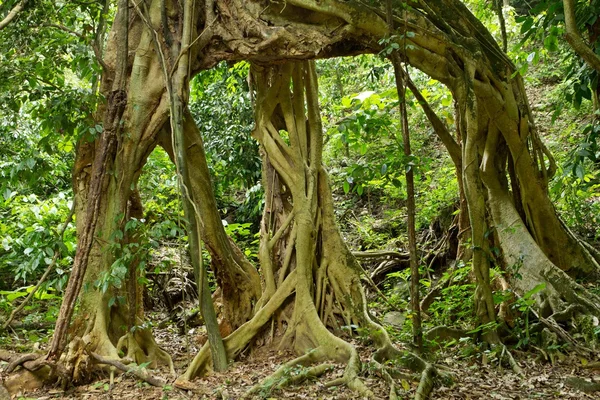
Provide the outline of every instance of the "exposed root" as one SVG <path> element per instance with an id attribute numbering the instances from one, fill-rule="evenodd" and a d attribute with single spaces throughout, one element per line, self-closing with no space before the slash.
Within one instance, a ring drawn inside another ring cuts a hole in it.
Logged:
<path id="1" fill-rule="evenodd" d="M 134 367 L 130 367 L 116 360 L 108 359 L 101 356 L 92 352 L 88 352 L 89 355 L 99 363 L 109 365 L 114 367 L 124 372 L 133 374 L 137 378 L 146 382 L 153 386 L 162 387 L 166 384 L 166 381 L 160 378 L 152 376 L 148 372 L 145 368 Z"/>
<path id="2" fill-rule="evenodd" d="M 358 375 L 361 369 L 359 356 L 354 347 L 348 344 L 352 348 L 352 352 L 343 376 L 335 380 L 329 382 L 324 385 L 327 387 L 345 385 L 350 389 L 362 396 L 369 398 L 373 398 L 374 396 L 373 392 L 369 389 L 359 377 Z"/>
<path id="3" fill-rule="evenodd" d="M 600 362 L 592 362 L 582 366 L 583 368 L 588 369 L 596 370 L 600 370 Z"/>
<path id="4" fill-rule="evenodd" d="M 546 319 L 539 314 L 535 309 L 531 308 L 532 313 L 537 317 L 541 324 L 545 326 L 548 330 L 552 332 L 562 339 L 564 342 L 569 344 L 576 353 L 582 356 L 587 356 L 594 353 L 592 350 L 582 345 L 572 336 L 564 329 L 551 317 Z"/>
<path id="5" fill-rule="evenodd" d="M 300 383 L 304 381 L 316 378 L 334 369 L 336 365 L 328 363 L 323 363 L 301 371 L 297 374 L 290 377 L 282 380 L 277 386 L 278 389 L 281 389 L 287 386 Z"/>
<path id="6" fill-rule="evenodd" d="M 8 365 L 6 366 L 5 371 L 8 373 L 12 373 L 17 367 L 22 365 L 29 361 L 32 361 L 37 359 L 41 356 L 38 354 L 33 353 L 29 353 L 18 357 L 10 361 Z"/>
<path id="7" fill-rule="evenodd" d="M 422 372 L 420 382 L 415 395 L 415 400 L 423 400 L 428 399 L 434 385 L 434 379 L 436 375 L 436 370 L 432 365 L 428 365 Z"/>
<path id="8" fill-rule="evenodd" d="M 373 359 L 372 359 L 370 363 L 371 367 L 378 372 L 380 376 L 384 379 L 387 384 L 389 385 L 390 389 L 389 400 L 395 400 L 399 398 L 396 391 L 396 387 L 394 379 L 391 374 L 386 367 L 382 364 Z"/>
<path id="9" fill-rule="evenodd" d="M 334 368 L 333 364 L 324 363 L 310 368 L 302 369 L 293 374 L 293 369 L 298 366 L 303 367 L 319 362 L 323 359 L 323 352 L 318 349 L 315 349 L 302 356 L 287 362 L 271 375 L 247 391 L 244 397 L 247 397 L 261 391 L 271 391 L 274 387 L 278 389 L 297 383 L 299 383 L 307 379 L 319 377 Z"/>
<path id="10" fill-rule="evenodd" d="M 425 333 L 425 337 L 429 340 L 443 341 L 458 340 L 464 337 L 472 337 L 475 335 L 466 333 L 464 330 L 454 328 L 441 325 L 443 326 L 437 326 L 429 330 Z"/>
<path id="11" fill-rule="evenodd" d="M 234 359 L 248 344 L 265 324 L 270 320 L 272 316 L 295 289 L 296 281 L 296 273 L 292 272 L 265 305 L 256 314 L 253 318 L 224 339 L 224 343 L 229 359 Z M 186 388 L 191 385 L 189 382 L 195 377 L 203 374 L 210 368 L 211 362 L 211 356 L 208 344 L 205 344 L 196 356 L 184 374 L 177 379 L 175 383 L 176 387 Z"/>
<path id="12" fill-rule="evenodd" d="M 590 382 L 580 377 L 573 376 L 566 378 L 565 382 L 570 386 L 580 391 L 587 393 L 591 393 L 595 392 L 600 391 L 600 383 L 596 382 Z"/>
<path id="13" fill-rule="evenodd" d="M 150 368 L 155 368 L 158 362 L 162 362 L 168 365 L 171 375 L 175 376 L 176 374 L 171 356 L 157 345 L 153 337 L 148 329 L 139 329 L 134 332 L 129 332 L 120 338 L 117 345 L 117 350 L 120 352 L 128 349 L 124 360 L 130 360 L 138 364 L 146 363 L 150 362 Z"/>
<path id="14" fill-rule="evenodd" d="M 499 361 L 501 364 L 503 356 L 505 354 L 509 363 L 509 364 L 514 372 L 521 377 L 524 377 L 524 374 L 522 370 L 510 352 L 506 347 L 507 346 L 503 345 L 502 353 Z"/>

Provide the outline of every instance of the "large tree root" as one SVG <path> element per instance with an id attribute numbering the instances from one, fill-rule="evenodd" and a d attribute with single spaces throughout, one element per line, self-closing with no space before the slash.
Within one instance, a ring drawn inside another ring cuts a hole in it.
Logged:
<path id="1" fill-rule="evenodd" d="M 118 361 L 105 358 L 99 355 L 92 352 L 87 353 L 98 363 L 112 366 L 124 372 L 133 374 L 135 376 L 139 379 L 145 381 L 151 385 L 159 387 L 163 387 L 167 382 L 160 378 L 150 375 L 145 368 L 135 367 L 131 367 L 124 364 Z"/>
<path id="2" fill-rule="evenodd" d="M 321 362 L 324 357 L 323 352 L 318 349 L 314 349 L 306 354 L 290 361 L 281 366 L 278 370 L 247 391 L 244 397 L 250 396 L 259 392 L 269 392 L 275 388 L 280 389 L 291 384 L 297 383 L 310 378 L 315 378 L 322 375 L 332 369 L 335 365 L 331 364 L 323 363 L 310 368 L 300 369 L 297 373 L 293 373 L 294 367 L 307 367 L 313 364 Z"/>
<path id="3" fill-rule="evenodd" d="M 121 352 L 126 349 L 127 353 L 124 359 L 138 364 L 149 363 L 150 368 L 155 368 L 159 362 L 161 362 L 168 365 L 171 375 L 175 376 L 176 374 L 171 356 L 165 351 L 159 347 L 148 329 L 139 329 L 134 332 L 129 332 L 120 338 L 117 345 L 117 350 Z"/>
<path id="4" fill-rule="evenodd" d="M 254 317 L 224 339 L 224 343 L 229 359 L 234 359 L 248 344 L 265 324 L 270 320 L 273 315 L 292 293 L 296 284 L 296 273 L 291 273 L 266 304 L 258 311 Z M 176 386 L 185 389 L 193 386 L 190 382 L 194 377 L 205 374 L 211 368 L 212 360 L 208 343 L 206 343 L 201 349 L 192 362 L 184 374 L 177 379 L 175 383 Z"/>

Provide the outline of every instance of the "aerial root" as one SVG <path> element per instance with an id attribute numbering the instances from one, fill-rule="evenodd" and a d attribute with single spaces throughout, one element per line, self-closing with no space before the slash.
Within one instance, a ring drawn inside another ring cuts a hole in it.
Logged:
<path id="1" fill-rule="evenodd" d="M 273 388 L 280 389 L 295 384 L 300 383 L 308 379 L 316 378 L 334 369 L 334 365 L 329 363 L 322 363 L 312 367 L 308 366 L 319 362 L 325 358 L 323 353 L 318 349 L 314 349 L 306 354 L 296 358 L 284 364 L 273 373 L 258 384 L 254 386 L 245 393 L 244 398 L 245 398 L 262 391 L 270 392 Z M 297 373 L 291 374 L 296 366 L 305 367 L 309 368 L 299 369 Z"/>
<path id="2" fill-rule="evenodd" d="M 94 359 L 101 364 L 109 365 L 127 373 L 131 373 L 139 379 L 144 381 L 154 386 L 159 387 L 163 387 L 166 383 L 166 381 L 160 378 L 152 376 L 148 372 L 145 368 L 130 367 L 126 365 L 119 361 L 111 359 L 105 358 L 101 356 L 90 351 L 86 352 Z"/>

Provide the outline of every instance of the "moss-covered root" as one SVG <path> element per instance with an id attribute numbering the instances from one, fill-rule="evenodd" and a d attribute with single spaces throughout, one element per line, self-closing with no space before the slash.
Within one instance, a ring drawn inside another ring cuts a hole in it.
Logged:
<path id="1" fill-rule="evenodd" d="M 428 399 L 434 385 L 434 379 L 437 374 L 435 369 L 432 365 L 428 365 L 422 372 L 420 382 L 415 395 L 415 400 L 424 400 Z"/>
<path id="2" fill-rule="evenodd" d="M 176 376 L 176 374 L 171 356 L 165 351 L 159 347 L 149 329 L 138 329 L 133 332 L 128 332 L 119 339 L 117 346 L 119 353 L 127 351 L 124 360 L 138 364 L 149 363 L 150 368 L 155 368 L 159 364 L 168 364 L 171 375 Z"/>
<path id="3" fill-rule="evenodd" d="M 244 324 L 231 334 L 224 339 L 224 343 L 229 359 L 233 359 L 246 347 L 259 331 L 271 318 L 289 296 L 294 292 L 296 284 L 296 275 L 295 271 L 288 276 L 270 299 L 255 315 L 252 319 Z M 180 388 L 185 389 L 194 387 L 190 380 L 201 375 L 210 369 L 211 361 L 211 353 L 207 342 L 202 348 L 196 356 L 184 374 L 176 380 L 175 385 Z"/>
<path id="4" fill-rule="evenodd" d="M 279 368 L 275 372 L 258 384 L 254 386 L 246 392 L 244 399 L 260 392 L 269 392 L 274 389 L 281 389 L 287 386 L 301 382 L 307 379 L 316 378 L 333 369 L 334 364 L 322 363 L 309 368 L 308 366 L 321 362 L 325 357 L 324 352 L 319 348 L 308 352 L 308 353 L 292 360 L 286 363 Z M 295 367 L 307 367 L 299 370 L 297 373 L 293 372 Z"/>

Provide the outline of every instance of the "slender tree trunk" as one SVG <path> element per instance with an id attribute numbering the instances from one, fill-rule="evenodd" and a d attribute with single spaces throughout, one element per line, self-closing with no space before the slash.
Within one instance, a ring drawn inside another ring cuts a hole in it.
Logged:
<path id="1" fill-rule="evenodd" d="M 420 352 L 422 351 L 422 338 L 421 317 L 419 287 L 420 289 L 420 279 L 416 239 L 415 216 L 416 212 L 414 186 L 414 171 L 412 166 L 407 165 L 405 173 L 407 188 L 407 219 L 411 278 L 411 305 L 413 336 L 413 343 Z M 398 96 L 400 104 L 400 114 L 404 153 L 405 159 L 409 160 L 412 155 L 410 143 L 410 136 L 408 124 L 408 119 L 406 103 L 406 79 L 407 73 L 402 71 L 401 58 L 397 52 L 393 52 L 390 57 L 393 65 Z"/>

